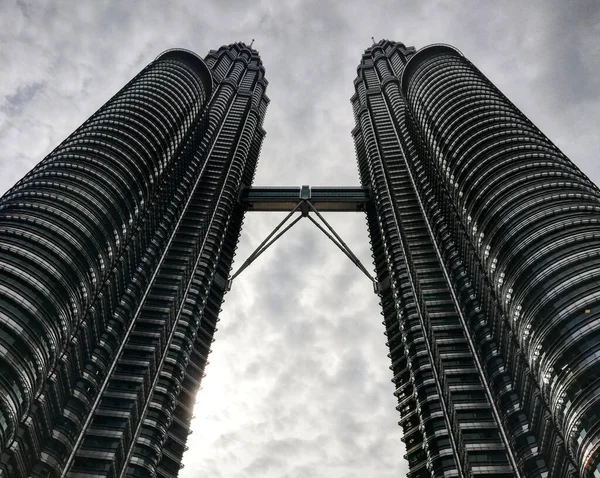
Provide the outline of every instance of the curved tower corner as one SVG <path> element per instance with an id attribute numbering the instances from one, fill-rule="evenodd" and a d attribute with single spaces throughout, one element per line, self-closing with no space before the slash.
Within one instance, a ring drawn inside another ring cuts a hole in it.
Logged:
<path id="1" fill-rule="evenodd" d="M 523 414 L 543 445 L 549 468 L 553 471 L 561 461 L 573 461 L 582 477 L 600 473 L 600 374 L 599 341 L 600 313 L 597 283 L 600 269 L 596 252 L 599 246 L 600 190 L 478 70 L 465 58 L 439 51 L 415 59 L 414 72 L 404 85 L 408 102 L 422 145 L 428 152 L 440 183 L 464 232 L 460 242 L 470 243 L 467 254 L 479 265 L 472 272 L 478 295 L 483 298 L 485 287 L 494 301 L 494 321 L 499 349 L 512 370 L 518 396 L 528 397 Z"/>
<path id="2" fill-rule="evenodd" d="M 150 64 L 0 199 L 0 315 L 2 319 L 0 393 L 0 468 L 11 477 L 25 476 L 44 450 L 48 449 L 46 462 L 33 466 L 38 473 L 55 472 L 67 457 L 105 375 L 110 371 L 110 358 L 119 349 L 119 335 L 128 329 L 143 288 L 152 274 L 151 266 L 160 252 L 148 248 L 161 227 L 159 218 L 166 214 L 170 197 L 193 160 L 189 145 L 199 133 L 198 125 L 204 113 L 209 93 L 210 74 L 176 58 L 163 58 Z M 55 444 L 49 439 L 54 430 L 61 436 Z"/>
<path id="3" fill-rule="evenodd" d="M 455 473 L 461 476 L 594 476 L 600 460 L 599 389 L 596 330 L 600 324 L 597 287 L 599 236 L 600 191 L 511 103 L 456 48 L 438 43 L 415 51 L 393 42 L 381 41 L 366 50 L 358 70 L 352 102 L 357 126 L 353 131 L 362 183 L 374 189 L 374 205 L 367 214 L 378 278 L 390 287 L 381 294 L 386 330 L 411 476 L 438 476 L 442 473 Z"/>

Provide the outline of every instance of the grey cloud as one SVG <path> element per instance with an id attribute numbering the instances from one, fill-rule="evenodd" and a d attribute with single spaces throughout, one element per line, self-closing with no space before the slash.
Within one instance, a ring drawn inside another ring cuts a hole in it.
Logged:
<path id="1" fill-rule="evenodd" d="M 18 88 L 13 94 L 6 96 L 4 104 L 2 108 L 6 110 L 7 114 L 13 115 L 19 112 L 27 102 L 31 101 L 36 94 L 44 87 L 41 83 L 33 83 L 31 84 L 26 84 Z"/>
<path id="2" fill-rule="evenodd" d="M 4 65 L 0 90 L 0 191 L 6 190 L 163 49 L 180 46 L 202 54 L 221 45 L 254 38 L 266 66 L 271 101 L 265 122 L 267 133 L 256 177 L 256 184 L 358 184 L 358 176 L 350 131 L 354 125 L 349 101 L 360 56 L 372 38 L 389 38 L 419 47 L 436 42 L 454 43 L 471 60 L 596 182 L 600 181 L 598 125 L 600 121 L 600 48 L 597 44 L 599 9 L 593 0 L 570 2 L 553 1 L 457 2 L 440 0 L 327 2 L 322 0 L 205 2 L 153 0 L 141 2 L 4 1 L 0 23 L 0 64 Z M 313 225 L 300 223 L 237 279 L 227 297 L 200 396 L 181 478 L 204 477 L 398 477 L 407 472 L 403 447 L 377 297 L 372 292 L 369 282 Z M 330 215 L 326 216 L 368 268 L 372 267 L 363 215 Z M 247 215 L 234 270 L 282 217 L 274 214 Z"/>

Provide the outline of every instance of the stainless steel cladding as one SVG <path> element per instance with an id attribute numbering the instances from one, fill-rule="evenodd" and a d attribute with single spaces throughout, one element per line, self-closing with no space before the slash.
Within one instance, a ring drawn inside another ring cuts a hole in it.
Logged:
<path id="1" fill-rule="evenodd" d="M 368 215 L 374 255 L 381 280 L 389 281 L 389 290 L 382 294 L 382 304 L 412 477 L 450 475 L 467 476 L 595 476 L 600 459 L 600 293 L 598 289 L 600 237 L 600 190 L 455 48 L 439 44 L 415 51 L 399 43 L 383 41 L 367 49 L 359 66 L 352 100 L 357 126 L 353 132 L 363 185 L 374 189 L 376 201 Z"/>
<path id="2" fill-rule="evenodd" d="M 261 127 L 268 100 L 264 93 L 267 84 L 257 51 L 237 43 L 210 54 L 206 61 L 186 50 L 166 50 L 0 199 L 0 369 L 0 471 L 11 477 L 84 476 L 176 476 L 180 467 L 194 401 L 210 349 L 224 290 L 244 212 L 236 200 L 242 187 L 251 183 L 264 131 Z M 230 60 L 230 68 L 211 69 L 213 58 Z"/>

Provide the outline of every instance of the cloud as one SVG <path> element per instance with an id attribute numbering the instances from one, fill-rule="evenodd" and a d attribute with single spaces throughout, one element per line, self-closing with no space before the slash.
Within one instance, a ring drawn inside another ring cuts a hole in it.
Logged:
<path id="1" fill-rule="evenodd" d="M 311 0 L 241 2 L 147 0 L 143 2 L 94 1 L 33 2 L 4 0 L 0 20 L 0 61 L 3 71 L 0 92 L 0 192 L 4 192 L 161 51 L 178 45 L 203 55 L 220 45 L 254 38 L 266 67 L 271 101 L 265 122 L 266 136 L 255 183 L 269 185 L 358 185 L 356 163 L 350 132 L 354 125 L 350 104 L 357 64 L 371 37 L 395 39 L 419 47 L 439 41 L 455 45 L 595 181 L 599 183 L 600 65 L 600 14 L 595 1 L 455 2 L 440 0 L 334 2 Z M 181 478 L 200 476 L 230 477 L 397 477 L 407 473 L 378 303 L 367 279 L 314 226 L 302 221 L 236 279 L 225 303 L 198 405 Z M 327 216 L 367 267 L 372 268 L 364 217 L 358 213 Z M 237 267 L 282 218 L 273 213 L 247 215 L 237 258 Z"/>

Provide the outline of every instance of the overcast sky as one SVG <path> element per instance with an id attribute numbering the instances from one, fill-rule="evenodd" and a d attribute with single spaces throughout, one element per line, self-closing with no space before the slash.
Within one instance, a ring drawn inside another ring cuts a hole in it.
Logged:
<path id="1" fill-rule="evenodd" d="M 349 101 L 361 53 L 374 39 L 389 38 L 419 48 L 434 42 L 450 43 L 460 49 L 596 183 L 600 182 L 600 134 L 600 5 L 596 0 L 478 1 L 270 0 L 159 1 L 66 1 L 0 0 L 0 195 L 10 187 L 162 50 L 183 46 L 203 56 L 210 50 L 237 41 L 254 41 L 266 67 L 271 101 L 265 123 L 266 134 L 255 185 L 358 185 L 357 167 L 350 132 L 354 124 Z M 309 221 L 302 221 L 238 278 L 226 299 L 203 387 L 197 399 L 196 416 L 181 478 L 212 477 L 358 477 L 391 478 L 405 475 L 404 454 L 378 302 L 366 278 Z M 357 214 L 327 216 L 365 264 L 372 268 L 364 216 Z M 237 257 L 239 265 L 282 217 L 275 213 L 247 214 Z"/>

